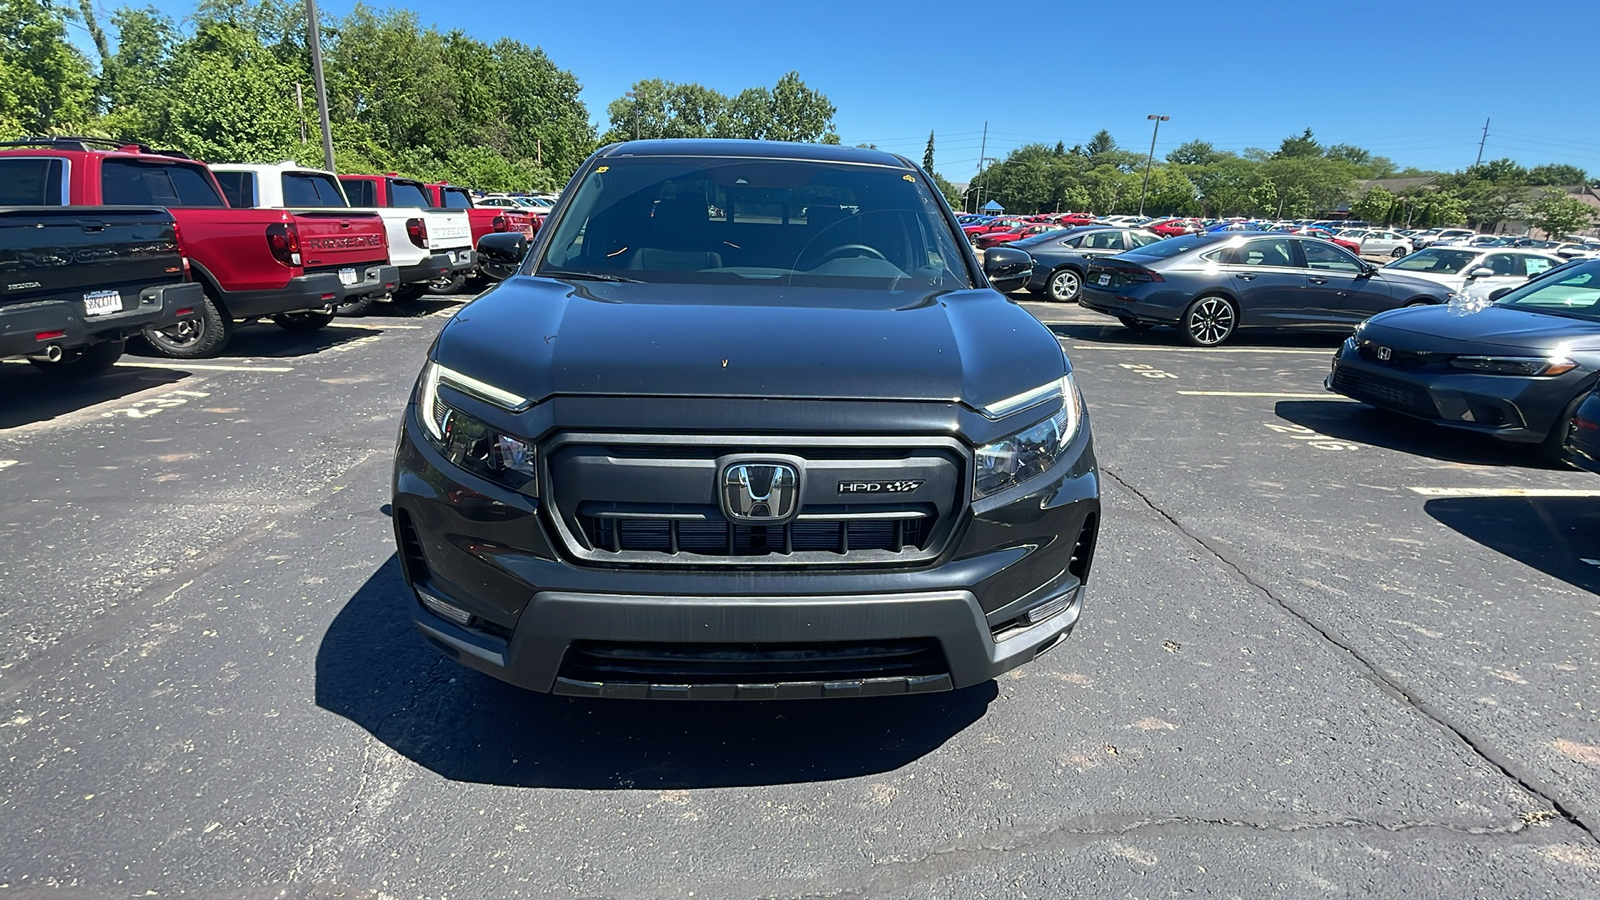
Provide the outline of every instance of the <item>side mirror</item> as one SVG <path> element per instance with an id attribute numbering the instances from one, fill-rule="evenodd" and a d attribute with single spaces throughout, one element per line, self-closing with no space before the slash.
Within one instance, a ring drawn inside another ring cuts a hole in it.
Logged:
<path id="1" fill-rule="evenodd" d="M 497 281 L 503 280 L 514 275 L 525 257 L 529 246 L 527 238 L 519 233 L 493 233 L 482 236 L 478 243 L 479 267 L 487 277 Z"/>
<path id="2" fill-rule="evenodd" d="M 1486 267 L 1478 267 L 1470 271 L 1468 277 L 1472 279 L 1489 277 L 1493 277 L 1495 273 L 1493 269 Z"/>
<path id="3" fill-rule="evenodd" d="M 1008 293 L 1025 286 L 1032 272 L 1033 261 L 1029 253 L 1013 248 L 1001 246 L 989 248 L 985 253 L 983 269 L 994 289 L 1003 293 Z"/>

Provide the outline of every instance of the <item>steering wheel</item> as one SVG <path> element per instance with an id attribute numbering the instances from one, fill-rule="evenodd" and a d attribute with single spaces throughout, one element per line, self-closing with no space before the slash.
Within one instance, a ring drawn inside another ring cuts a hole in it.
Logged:
<path id="1" fill-rule="evenodd" d="M 823 255 L 817 262 L 818 266 L 845 255 L 847 251 L 862 251 L 850 255 L 855 256 L 866 256 L 887 262 L 887 258 L 877 249 L 863 244 L 847 244 L 833 248 Z"/>

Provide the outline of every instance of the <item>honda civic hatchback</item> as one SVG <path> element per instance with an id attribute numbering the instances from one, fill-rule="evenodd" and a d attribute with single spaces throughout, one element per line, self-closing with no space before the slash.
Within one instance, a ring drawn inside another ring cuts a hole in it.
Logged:
<path id="1" fill-rule="evenodd" d="M 996 247 L 980 266 L 936 187 L 907 159 L 874 150 L 745 141 L 646 141 L 607 146 L 584 163 L 524 259 L 518 235 L 485 236 L 484 260 L 510 262 L 512 276 L 456 313 L 433 345 L 404 416 L 394 471 L 394 525 L 416 627 L 458 662 L 528 689 L 574 696 L 708 700 L 851 697 L 929 692 L 978 685 L 1055 647 L 1079 622 L 1100 520 L 1099 482 L 1086 409 L 1057 338 L 999 291 L 1021 287 L 1032 265 L 1025 252 Z"/>

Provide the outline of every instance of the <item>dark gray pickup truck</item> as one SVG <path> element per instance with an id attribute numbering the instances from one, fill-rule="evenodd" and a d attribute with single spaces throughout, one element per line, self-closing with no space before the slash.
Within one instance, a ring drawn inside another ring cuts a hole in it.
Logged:
<path id="1" fill-rule="evenodd" d="M 196 316 L 203 299 L 202 286 L 189 281 L 171 213 L 159 207 L 0 207 L 0 358 L 25 357 L 44 372 L 72 376 L 92 375 L 108 369 L 122 355 L 125 340 L 149 327 L 166 328 Z"/>

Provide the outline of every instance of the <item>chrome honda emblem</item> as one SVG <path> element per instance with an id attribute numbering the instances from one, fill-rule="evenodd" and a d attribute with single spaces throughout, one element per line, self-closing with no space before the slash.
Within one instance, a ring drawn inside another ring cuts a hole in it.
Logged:
<path id="1" fill-rule="evenodd" d="M 1392 349 L 1387 347 L 1380 346 L 1375 349 L 1377 358 L 1381 361 L 1389 361 L 1392 357 Z"/>
<path id="2" fill-rule="evenodd" d="M 795 466 L 779 462 L 754 462 L 728 465 L 723 471 L 721 482 L 721 498 L 724 511 L 731 521 L 766 524 L 780 523 L 791 518 L 797 512 L 799 492 L 799 472 Z"/>

